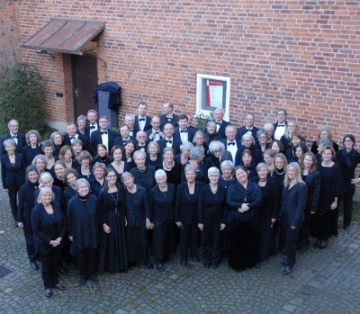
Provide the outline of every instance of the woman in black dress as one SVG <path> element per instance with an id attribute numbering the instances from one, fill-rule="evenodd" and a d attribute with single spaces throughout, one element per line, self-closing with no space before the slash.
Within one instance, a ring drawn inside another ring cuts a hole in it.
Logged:
<path id="1" fill-rule="evenodd" d="M 205 268 L 208 269 L 211 265 L 213 269 L 217 268 L 221 260 L 220 237 L 221 231 L 225 229 L 225 225 L 227 216 L 226 203 L 226 188 L 222 185 L 219 184 L 220 173 L 219 169 L 215 167 L 211 167 L 208 171 L 209 184 L 202 187 L 199 194 L 199 206 L 198 210 L 199 214 L 198 219 L 198 226 L 201 232 L 201 238 L 203 258 L 203 263 Z"/>
<path id="2" fill-rule="evenodd" d="M 140 185 L 144 188 L 149 192 L 151 188 L 155 186 L 155 169 L 152 165 L 147 166 L 145 162 L 146 158 L 146 153 L 142 151 L 139 150 L 134 153 L 133 158 L 135 162 L 136 166 L 131 169 L 130 172 L 134 177 L 135 182 Z"/>
<path id="3" fill-rule="evenodd" d="M 96 162 L 99 162 L 105 164 L 106 167 L 109 166 L 112 161 L 113 161 L 111 157 L 108 155 L 106 146 L 102 143 L 97 145 L 97 154 L 92 161 L 93 166 Z"/>
<path id="4" fill-rule="evenodd" d="M 107 168 L 109 169 L 113 169 L 117 172 L 118 183 L 122 183 L 121 177 L 122 173 L 123 173 L 130 170 L 129 164 L 122 160 L 124 155 L 124 148 L 118 145 L 116 145 L 112 147 L 110 154 L 112 156 L 113 160 L 109 165 Z"/>
<path id="5" fill-rule="evenodd" d="M 92 166 L 91 164 L 92 160 L 92 156 L 91 155 L 88 151 L 84 150 L 80 153 L 79 158 L 79 165 L 76 167 L 75 168 L 77 171 L 79 175 L 79 178 L 84 178 L 88 180 L 93 176 L 92 170 Z"/>
<path id="6" fill-rule="evenodd" d="M 253 154 L 251 150 L 249 149 L 244 149 L 241 155 L 241 160 L 239 161 L 239 165 L 243 166 L 247 170 L 249 174 L 249 178 L 252 178 L 256 176 L 256 165 L 253 159 Z"/>
<path id="7" fill-rule="evenodd" d="M 42 147 L 44 154 L 47 159 L 47 164 L 46 169 L 51 171 L 54 165 L 54 164 L 58 158 L 56 157 L 54 157 L 54 146 L 52 142 L 48 140 L 48 141 L 43 142 Z"/>
<path id="8" fill-rule="evenodd" d="M 98 246 L 100 239 L 100 225 L 98 201 L 97 197 L 90 193 L 90 185 L 86 179 L 81 178 L 76 181 L 75 187 L 77 192 L 77 195 L 70 199 L 67 208 L 67 215 L 69 239 L 72 243 L 71 253 L 76 254 L 79 273 L 81 278 L 79 283 L 80 287 L 85 285 L 88 278 L 95 284 L 99 282 L 97 277 L 95 276 L 96 268 L 96 255 Z"/>
<path id="9" fill-rule="evenodd" d="M 66 230 L 65 217 L 61 209 L 57 204 L 53 202 L 54 198 L 54 194 L 50 188 L 44 187 L 40 192 L 38 199 L 38 203 L 31 212 L 31 222 L 32 230 L 35 236 L 37 252 L 39 254 L 42 265 L 42 274 L 45 290 L 45 296 L 49 298 L 52 296 L 52 292 L 51 288 L 55 288 L 62 291 L 67 288 L 59 283 L 59 273 L 62 249 L 62 241 L 65 235 Z"/>
<path id="10" fill-rule="evenodd" d="M 357 166 L 360 162 L 360 153 L 354 149 L 355 143 L 355 137 L 351 134 L 346 134 L 343 139 L 344 148 L 337 152 L 336 157 L 339 163 L 341 169 L 345 187 L 345 191 L 343 194 L 344 210 L 343 229 L 348 230 L 350 226 L 351 221 L 352 209 L 352 199 L 354 195 L 355 191 L 355 185 L 351 183 L 355 175 L 355 170 Z"/>
<path id="11" fill-rule="evenodd" d="M 281 215 L 281 224 L 284 231 L 287 255 L 287 260 L 280 264 L 285 267 L 282 274 L 286 275 L 290 274 L 296 261 L 297 239 L 298 233 L 304 218 L 304 210 L 306 205 L 307 195 L 307 188 L 301 177 L 301 170 L 299 164 L 295 162 L 291 162 L 287 168 L 283 191 L 282 192 Z"/>
<path id="12" fill-rule="evenodd" d="M 77 195 L 75 187 L 76 182 L 78 178 L 78 174 L 76 170 L 71 168 L 72 169 L 66 169 L 64 173 L 64 178 L 67 185 L 67 186 L 63 193 L 63 197 L 65 206 L 67 208 L 68 203 L 70 199 L 76 195 Z"/>
<path id="13" fill-rule="evenodd" d="M 189 161 L 189 156 L 191 148 L 195 147 L 194 146 L 193 144 L 189 142 L 186 142 L 180 145 L 180 149 L 181 153 L 176 155 L 175 156 L 175 163 L 182 167 L 183 165 Z"/>
<path id="14" fill-rule="evenodd" d="M 76 169 L 79 165 L 79 162 L 76 160 L 72 158 L 73 154 L 70 146 L 66 145 L 65 145 L 61 147 L 58 157 L 59 157 L 59 160 L 62 160 L 65 164 L 67 169 L 68 168 L 72 168 Z"/>
<path id="15" fill-rule="evenodd" d="M 235 169 L 236 182 L 228 187 L 226 201 L 228 208 L 228 222 L 227 226 L 229 231 L 229 243 L 228 264 L 235 270 L 242 270 L 254 266 L 258 260 L 259 246 L 259 238 L 258 233 L 255 228 L 258 222 L 258 207 L 262 204 L 263 198 L 262 193 L 259 187 L 256 183 L 250 181 L 247 170 L 241 166 L 237 166 Z"/>
<path id="16" fill-rule="evenodd" d="M 161 272 L 165 271 L 163 266 L 164 260 L 168 259 L 176 253 L 175 240 L 175 228 L 174 215 L 175 193 L 176 189 L 174 185 L 167 182 L 167 176 L 165 170 L 160 169 L 155 172 L 155 178 L 157 185 L 151 189 L 150 196 L 151 220 L 154 226 L 152 243 L 153 253 L 156 263 L 156 268 Z"/>
<path id="17" fill-rule="evenodd" d="M 205 164 L 207 168 L 214 167 L 220 169 L 220 155 L 223 150 L 225 150 L 225 146 L 222 142 L 218 141 L 212 141 L 209 146 L 209 151 L 210 155 L 206 157 Z"/>
<path id="18" fill-rule="evenodd" d="M 257 176 L 253 181 L 258 184 L 261 190 L 263 197 L 263 202 L 261 206 L 259 206 L 259 219 L 258 228 L 260 232 L 259 262 L 265 261 L 270 257 L 273 233 L 273 228 L 274 224 L 277 220 L 280 210 L 280 205 L 279 200 L 281 191 L 280 191 L 278 182 L 270 176 L 270 171 L 268 166 L 264 163 L 259 163 L 256 168 Z"/>
<path id="19" fill-rule="evenodd" d="M 98 162 L 93 165 L 92 170 L 93 176 L 89 178 L 90 187 L 91 189 L 91 193 L 95 195 L 96 196 L 98 196 L 105 183 L 105 177 L 107 173 L 107 172 L 105 164 L 101 163 L 102 162 Z M 116 172 L 115 168 L 113 170 Z"/>
<path id="20" fill-rule="evenodd" d="M 332 146 L 334 148 L 335 152 L 337 152 L 339 148 L 338 144 L 332 140 L 332 133 L 330 129 L 326 127 L 322 129 L 321 129 L 318 135 L 319 140 L 321 140 L 325 139 L 331 141 L 332 145 L 329 146 Z M 311 152 L 313 152 L 315 156 L 318 152 L 318 141 L 315 141 L 312 143 Z"/>
<path id="21" fill-rule="evenodd" d="M 221 175 L 219 179 L 219 184 L 224 186 L 227 189 L 228 186 L 234 182 L 233 170 L 234 170 L 232 161 L 228 160 L 224 160 L 220 165 Z"/>
<path id="22" fill-rule="evenodd" d="M 31 130 L 27 132 L 25 136 L 26 138 L 27 145 L 23 147 L 22 151 L 23 159 L 24 157 L 25 166 L 29 166 L 32 162 L 35 156 L 36 156 L 43 153 L 42 149 L 42 145 L 40 143 L 40 135 L 38 131 L 36 130 Z"/>
<path id="23" fill-rule="evenodd" d="M 66 189 L 67 185 L 65 181 L 64 175 L 65 169 L 66 171 L 66 166 L 64 162 L 60 160 L 59 160 L 55 162 L 54 167 L 54 185 L 59 187 L 60 188 L 62 192 Z"/>
<path id="24" fill-rule="evenodd" d="M 190 158 L 188 162 L 184 164 L 183 163 L 182 169 L 181 180 L 183 183 L 186 179 L 185 171 L 185 167 L 189 164 L 193 165 L 195 167 L 196 171 L 196 181 L 203 182 L 201 183 L 206 183 L 207 181 L 207 171 L 205 163 L 202 161 L 204 153 L 204 151 L 202 147 L 198 146 L 194 146 L 190 151 L 189 158 Z"/>
<path id="25" fill-rule="evenodd" d="M 157 142 L 152 141 L 148 143 L 147 150 L 147 154 L 146 161 L 146 165 L 150 165 L 154 167 L 156 170 L 161 168 L 162 166 L 162 157 L 160 154 L 160 148 Z"/>
<path id="26" fill-rule="evenodd" d="M 169 147 L 165 147 L 163 153 L 163 160 L 161 169 L 163 169 L 166 173 L 167 178 L 167 182 L 173 184 L 177 187 L 181 182 L 181 166 L 180 166 L 175 162 L 174 157 L 175 159 L 175 154 L 173 149 Z"/>
<path id="27" fill-rule="evenodd" d="M 186 181 L 181 183 L 177 188 L 175 207 L 175 223 L 180 229 L 180 262 L 181 266 L 187 266 L 187 261 L 189 245 L 190 243 L 190 254 L 191 258 L 195 263 L 199 263 L 198 250 L 198 201 L 200 189 L 203 185 L 202 183 L 196 180 L 196 173 L 197 169 L 191 164 L 185 165 L 184 172 Z"/>
<path id="28" fill-rule="evenodd" d="M 34 206 L 35 200 L 34 193 L 38 187 L 38 181 L 39 175 L 35 166 L 28 166 L 26 170 L 26 179 L 25 184 L 20 187 L 19 194 L 19 203 L 17 216 L 18 226 L 19 228 L 23 228 L 26 244 L 26 248 L 31 267 L 34 270 L 38 270 L 39 268 L 36 261 L 36 252 L 34 240 L 34 235 L 31 228 L 31 213 Z"/>
<path id="29" fill-rule="evenodd" d="M 124 154 L 123 159 L 128 165 L 128 169 L 131 169 L 136 166 L 133 157 L 134 153 L 137 149 L 137 144 L 135 140 L 129 140 L 125 143 L 124 148 Z"/>
<path id="30" fill-rule="evenodd" d="M 56 131 L 57 132 L 53 132 L 50 136 L 50 139 L 53 145 L 54 149 L 53 154 L 55 158 L 58 158 L 59 156 L 60 150 L 64 144 L 64 138 L 62 134 L 60 132 Z"/>
<path id="31" fill-rule="evenodd" d="M 112 273 L 119 272 L 125 272 L 128 268 L 128 263 L 126 242 L 125 235 L 125 227 L 127 223 L 125 217 L 125 207 L 124 190 L 117 183 L 117 172 L 113 169 L 108 171 L 104 187 L 100 192 L 98 197 L 100 212 L 100 217 L 102 226 L 100 250 L 99 267 L 100 272 L 106 270 Z"/>
<path id="32" fill-rule="evenodd" d="M 134 176 L 129 172 L 124 172 L 121 177 L 123 183 L 126 188 L 125 190 L 126 218 L 127 222 L 126 233 L 128 256 L 128 262 L 133 263 L 138 263 L 143 262 L 147 268 L 152 269 L 154 265 L 150 262 L 147 247 L 147 234 L 146 230 L 149 230 L 153 228 L 150 218 L 151 215 L 150 210 L 150 204 L 148 194 L 145 188 L 138 184 L 135 184 Z"/>

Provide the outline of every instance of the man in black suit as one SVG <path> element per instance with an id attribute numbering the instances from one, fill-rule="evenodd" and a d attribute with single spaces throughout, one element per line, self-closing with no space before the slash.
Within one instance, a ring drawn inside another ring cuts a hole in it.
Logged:
<path id="1" fill-rule="evenodd" d="M 85 134 L 88 138 L 90 141 L 92 132 L 93 132 L 99 129 L 99 125 L 97 121 L 98 119 L 98 114 L 96 110 L 95 110 L 92 109 L 87 112 L 87 117 L 88 123 L 85 128 Z"/>
<path id="2" fill-rule="evenodd" d="M 251 131 L 253 138 L 254 136 L 255 141 L 257 141 L 257 131 L 259 130 L 258 128 L 254 126 L 255 117 L 253 113 L 250 113 L 246 115 L 245 121 L 245 125 L 242 127 L 237 129 L 237 132 L 236 139 L 240 141 L 242 140 L 242 136 L 249 131 Z"/>
<path id="3" fill-rule="evenodd" d="M 87 136 L 82 135 L 77 133 L 77 127 L 75 123 L 73 122 L 68 122 L 66 126 L 66 132 L 67 132 L 64 136 L 64 144 L 67 145 L 71 146 L 74 140 L 77 139 L 81 140 L 83 143 L 83 150 L 87 150 L 89 151 L 90 144 L 88 139 Z"/>
<path id="4" fill-rule="evenodd" d="M 159 144 L 160 148 L 160 154 L 162 155 L 165 148 L 165 147 L 169 147 L 173 149 L 175 153 L 175 155 L 181 152 L 180 151 L 181 140 L 173 136 L 174 134 L 174 127 L 171 123 L 167 123 L 164 127 L 164 131 L 165 137 L 157 142 Z"/>
<path id="5" fill-rule="evenodd" d="M 279 108 L 277 112 L 277 121 L 274 125 L 274 131 L 273 136 L 275 140 L 281 140 L 281 138 L 285 133 L 285 129 L 287 125 L 287 110 L 284 108 Z"/>
<path id="6" fill-rule="evenodd" d="M 130 136 L 130 127 L 125 124 L 121 126 L 119 132 L 120 130 L 120 136 L 116 137 L 113 143 L 113 146 L 117 145 L 122 146 L 129 140 L 136 140 L 134 137 Z"/>
<path id="7" fill-rule="evenodd" d="M 138 131 L 145 131 L 145 132 L 150 129 L 151 129 L 151 119 L 150 117 L 146 115 L 147 109 L 147 104 L 144 102 L 140 102 L 137 110 L 139 115 L 135 116 L 135 123 L 133 128 L 134 132 L 134 134 L 137 134 Z"/>
<path id="8" fill-rule="evenodd" d="M 156 142 L 165 137 L 165 134 L 160 130 L 161 122 L 160 117 L 156 115 L 154 115 L 151 120 L 151 124 L 152 128 L 146 131 L 147 138 L 151 141 L 156 141 Z"/>
<path id="9" fill-rule="evenodd" d="M 108 154 L 110 153 L 111 149 L 113 146 L 114 140 L 119 136 L 118 133 L 110 129 L 108 129 L 109 122 L 107 117 L 106 116 L 102 116 L 99 120 L 99 124 L 100 128 L 99 130 L 93 132 L 92 135 L 90 145 L 90 151 L 93 157 L 97 155 L 97 145 L 99 144 L 103 144 L 106 146 Z"/>
<path id="10" fill-rule="evenodd" d="M 171 103 L 166 103 L 163 105 L 162 112 L 163 110 L 163 115 L 160 116 L 161 122 L 161 128 L 163 129 L 165 125 L 165 124 L 170 123 L 175 127 L 178 126 L 178 117 L 177 115 L 173 113 L 174 105 Z"/>
<path id="11" fill-rule="evenodd" d="M 187 142 L 192 142 L 194 135 L 197 130 L 196 128 L 192 127 L 193 128 L 188 127 L 188 116 L 185 114 L 180 114 L 178 120 L 178 125 L 175 129 L 174 137 L 181 140 L 182 143 Z"/>
<path id="12" fill-rule="evenodd" d="M 234 167 L 235 165 L 236 159 L 236 155 L 238 150 L 241 146 L 241 141 L 236 140 L 237 127 L 236 129 L 236 127 L 232 125 L 228 125 L 225 130 L 226 135 L 225 139 L 220 139 L 220 141 L 224 143 L 225 147 L 225 150 L 229 151 L 231 154 Z"/>
<path id="13" fill-rule="evenodd" d="M 147 147 L 149 140 L 148 142 L 147 136 L 145 132 L 146 131 L 138 131 L 136 135 L 137 146 L 138 150 L 140 150 L 146 153 Z"/>
<path id="14" fill-rule="evenodd" d="M 3 144 L 5 140 L 9 139 L 13 139 L 15 141 L 16 145 L 16 152 L 21 154 L 22 152 L 23 147 L 26 146 L 26 142 L 25 135 L 21 133 L 18 132 L 19 126 L 18 120 L 12 119 L 8 122 L 8 126 L 9 132 L 1 137 L 1 142 L 0 146 L 1 152 L 1 156 L 2 156 L 7 153 L 6 152 Z"/>
<path id="15" fill-rule="evenodd" d="M 130 136 L 135 138 L 136 137 L 136 133 L 134 129 L 135 122 L 135 118 L 134 114 L 128 114 L 130 113 L 126 114 L 125 115 L 124 120 L 124 124 L 126 124 L 129 128 L 129 134 Z"/>
<path id="16" fill-rule="evenodd" d="M 223 109 L 222 108 L 218 108 L 214 110 L 214 120 L 217 126 L 217 131 L 219 140 L 220 139 L 224 139 L 226 138 L 225 131 L 226 127 L 232 123 L 223 120 L 224 114 L 225 114 Z"/>

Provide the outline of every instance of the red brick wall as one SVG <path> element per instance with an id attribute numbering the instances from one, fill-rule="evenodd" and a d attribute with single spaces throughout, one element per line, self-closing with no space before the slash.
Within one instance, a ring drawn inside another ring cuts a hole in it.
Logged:
<path id="1" fill-rule="evenodd" d="M 127 112 L 134 112 L 138 101 L 146 101 L 150 106 L 150 114 L 158 112 L 164 102 L 172 101 L 177 104 L 176 112 L 194 113 L 195 109 L 196 73 L 231 77 L 230 121 L 241 126 L 245 112 L 253 111 L 256 115 L 256 124 L 261 127 L 265 122 L 274 122 L 276 108 L 286 107 L 290 117 L 295 117 L 310 141 L 317 135 L 320 128 L 326 125 L 333 130 L 335 140 L 339 141 L 344 133 L 352 132 L 356 135 L 360 125 L 359 98 L 360 67 L 359 63 L 360 49 L 360 5 L 358 1 L 257 1 L 253 0 L 241 1 L 222 0 L 204 1 L 198 0 L 176 1 L 163 0 L 151 1 L 113 1 L 109 0 L 87 1 L 38 1 L 27 0 L 19 2 L 19 12 L 22 43 L 47 23 L 51 17 L 59 17 L 97 19 L 106 21 L 106 29 L 100 38 L 98 51 L 99 57 L 107 62 L 107 68 L 99 61 L 99 83 L 109 80 L 117 81 L 123 87 L 123 99 L 125 106 L 121 109 L 120 118 Z M 33 51 L 23 49 L 25 60 L 38 63 L 47 81 L 48 98 L 47 107 L 53 119 L 67 121 L 70 109 L 66 107 L 67 97 L 56 99 L 54 91 L 64 89 L 63 61 L 59 54 L 54 63 L 50 56 L 37 56 Z"/>

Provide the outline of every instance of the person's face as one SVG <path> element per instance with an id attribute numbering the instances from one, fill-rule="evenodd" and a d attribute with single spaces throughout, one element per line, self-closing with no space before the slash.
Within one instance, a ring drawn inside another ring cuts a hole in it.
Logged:
<path id="1" fill-rule="evenodd" d="M 167 182 L 167 180 L 166 176 L 160 176 L 156 178 L 156 182 L 158 185 L 158 186 L 162 188 L 166 186 Z"/>
<path id="2" fill-rule="evenodd" d="M 207 125 L 206 129 L 207 129 L 208 134 L 214 134 L 216 131 L 216 125 L 212 124 L 208 124 L 210 125 Z"/>
<path id="3" fill-rule="evenodd" d="M 236 128 L 232 127 L 227 127 L 229 128 L 226 128 L 225 134 L 227 138 L 229 141 L 233 141 L 235 139 L 236 135 Z"/>
<path id="4" fill-rule="evenodd" d="M 72 145 L 72 148 L 75 153 L 78 154 L 82 151 L 82 147 L 79 143 L 75 143 L 77 144 Z"/>
<path id="5" fill-rule="evenodd" d="M 269 172 L 267 168 L 263 167 L 258 170 L 258 174 L 259 178 L 263 180 L 267 178 L 268 174 L 268 172 Z"/>
<path id="6" fill-rule="evenodd" d="M 162 110 L 163 114 L 170 115 L 171 115 L 172 111 L 171 106 L 170 108 L 169 104 L 164 104 Z"/>
<path id="7" fill-rule="evenodd" d="M 114 160 L 116 161 L 120 161 L 122 158 L 122 153 L 121 149 L 116 149 L 115 151 L 114 149 L 113 156 Z"/>
<path id="8" fill-rule="evenodd" d="M 87 118 L 88 120 L 91 124 L 95 124 L 97 119 L 97 114 L 93 113 L 95 112 L 91 112 L 87 114 Z"/>
<path id="9" fill-rule="evenodd" d="M 219 158 L 220 156 L 221 149 L 217 149 L 213 151 L 213 154 L 215 158 Z"/>
<path id="10" fill-rule="evenodd" d="M 190 150 L 186 149 L 183 149 L 182 151 L 182 155 L 186 158 L 190 157 L 189 156 Z"/>
<path id="11" fill-rule="evenodd" d="M 129 126 L 130 129 L 132 129 L 135 123 L 135 118 L 133 117 L 126 116 L 128 117 L 125 117 L 124 123 L 128 126 Z"/>
<path id="12" fill-rule="evenodd" d="M 252 156 L 249 154 L 245 153 L 242 158 L 242 160 L 245 166 L 249 166 L 251 164 L 252 160 Z"/>
<path id="13" fill-rule="evenodd" d="M 136 138 L 139 144 L 144 144 L 146 141 L 147 137 L 145 132 L 138 132 L 136 136 Z"/>
<path id="14" fill-rule="evenodd" d="M 52 156 L 53 152 L 53 149 L 50 145 L 49 147 L 45 147 L 44 150 L 45 157 L 46 156 Z"/>
<path id="15" fill-rule="evenodd" d="M 261 134 L 258 138 L 260 144 L 265 144 L 267 142 L 267 138 L 265 134 Z"/>
<path id="16" fill-rule="evenodd" d="M 56 134 L 53 139 L 54 144 L 57 145 L 61 145 L 62 143 L 62 136 L 60 134 Z"/>
<path id="17" fill-rule="evenodd" d="M 29 140 L 30 144 L 37 144 L 38 140 L 36 134 L 33 133 L 29 135 Z"/>
<path id="18" fill-rule="evenodd" d="M 197 146 L 201 146 L 205 143 L 203 142 L 205 141 L 203 136 L 199 134 L 195 137 L 195 142 Z"/>
<path id="19" fill-rule="evenodd" d="M 97 150 L 98 156 L 101 157 L 105 157 L 107 152 L 105 148 L 100 146 Z"/>
<path id="20" fill-rule="evenodd" d="M 229 178 L 231 176 L 232 172 L 233 169 L 229 166 L 226 166 L 222 168 L 222 172 L 224 177 L 227 178 Z"/>
<path id="21" fill-rule="evenodd" d="M 36 171 L 29 171 L 28 176 L 29 181 L 34 184 L 35 183 L 37 182 L 39 177 Z"/>
<path id="22" fill-rule="evenodd" d="M 295 154 L 297 158 L 301 158 L 304 154 L 302 149 L 299 147 L 297 149 L 296 147 Z"/>
<path id="23" fill-rule="evenodd" d="M 86 125 L 86 122 L 83 120 L 79 120 L 77 123 L 78 127 L 80 130 L 84 130 Z"/>
<path id="24" fill-rule="evenodd" d="M 128 154 L 130 154 L 134 152 L 135 150 L 135 148 L 133 144 L 131 143 L 130 143 L 126 145 L 125 148 L 125 152 Z"/>
<path id="25" fill-rule="evenodd" d="M 249 128 L 253 127 L 254 125 L 254 116 L 252 115 L 247 115 L 245 121 L 245 125 Z"/>
<path id="26" fill-rule="evenodd" d="M 98 167 L 97 168 L 96 167 L 94 171 L 94 175 L 97 179 L 101 179 L 104 178 L 105 174 L 105 172 L 103 168 L 99 167 Z"/>
<path id="27" fill-rule="evenodd" d="M 267 137 L 268 141 L 270 138 L 271 140 L 274 132 L 275 131 L 271 128 L 270 128 L 266 129 L 266 130 L 268 134 L 268 139 Z"/>
<path id="28" fill-rule="evenodd" d="M 73 173 L 69 173 L 66 178 L 67 181 L 70 186 L 74 186 L 77 179 L 75 175 Z"/>
<path id="29" fill-rule="evenodd" d="M 50 192 L 46 192 L 42 194 L 41 200 L 42 204 L 47 205 L 49 205 L 52 201 L 52 194 Z"/>
<path id="30" fill-rule="evenodd" d="M 64 155 L 64 159 L 66 162 L 70 162 L 72 158 L 72 154 L 71 150 L 67 150 Z"/>
<path id="31" fill-rule="evenodd" d="M 114 185 L 116 183 L 117 179 L 117 175 L 114 171 L 110 171 L 106 177 L 106 179 L 110 184 Z M 103 177 L 104 173 L 104 172 L 103 170 L 103 174 L 101 178 Z M 95 170 L 100 169 L 102 168 L 98 168 Z"/>
<path id="32" fill-rule="evenodd" d="M 158 150 L 156 146 L 152 144 L 149 146 L 149 151 L 151 155 L 155 155 L 158 154 Z"/>
<path id="33" fill-rule="evenodd" d="M 293 122 L 288 122 L 288 130 L 290 133 L 294 133 L 296 130 L 296 124 Z"/>
<path id="34" fill-rule="evenodd" d="M 268 166 L 272 164 L 273 158 L 267 154 L 264 154 L 264 161 Z"/>
<path id="35" fill-rule="evenodd" d="M 332 154 L 331 150 L 327 149 L 322 153 L 322 160 L 326 162 L 331 161 L 332 159 Z"/>
<path id="36" fill-rule="evenodd" d="M 99 125 L 101 130 L 106 130 L 108 126 L 108 124 L 109 124 L 107 119 L 103 118 L 102 117 L 99 121 Z"/>
<path id="37" fill-rule="evenodd" d="M 74 136 L 76 134 L 77 130 L 76 126 L 74 124 L 66 126 L 66 130 L 69 136 Z"/>
<path id="38" fill-rule="evenodd" d="M 329 135 L 327 131 L 326 130 L 322 130 L 324 131 L 321 131 L 320 135 L 320 139 L 328 139 L 329 137 Z"/>
<path id="39" fill-rule="evenodd" d="M 323 144 L 319 144 L 317 150 L 317 151 L 320 155 L 324 147 Z"/>
<path id="40" fill-rule="evenodd" d="M 78 194 L 82 197 L 86 197 L 89 193 L 90 190 L 88 185 L 85 183 L 81 183 L 78 188 Z"/>
<path id="41" fill-rule="evenodd" d="M 295 178 L 296 176 L 296 171 L 295 167 L 291 166 L 289 166 L 287 170 L 288 179 L 291 180 Z"/>
<path id="42" fill-rule="evenodd" d="M 244 140 L 243 138 L 243 143 L 245 147 L 251 147 L 252 143 L 252 140 L 247 138 L 245 138 Z"/>
<path id="43" fill-rule="evenodd" d="M 303 163 L 306 169 L 310 169 L 314 162 L 312 158 L 310 158 L 312 157 L 308 155 L 306 156 L 305 157 L 303 161 Z"/>
<path id="44" fill-rule="evenodd" d="M 146 106 L 141 104 L 140 106 L 139 104 L 138 111 L 138 115 L 142 117 L 146 115 L 147 108 Z"/>
<path id="45" fill-rule="evenodd" d="M 161 123 L 160 118 L 156 117 L 153 117 L 151 123 L 152 126 L 154 130 L 158 130 L 160 127 Z"/>
<path id="46" fill-rule="evenodd" d="M 284 111 L 279 111 L 277 114 L 277 119 L 278 123 L 282 124 L 283 123 L 286 121 L 286 116 Z"/>
<path id="47" fill-rule="evenodd" d="M 245 171 L 240 168 L 235 172 L 235 175 L 238 182 L 244 184 L 242 183 L 247 183 L 248 181 L 248 175 L 246 171 Z"/>
<path id="48" fill-rule="evenodd" d="M 195 181 L 196 176 L 195 171 L 191 170 L 189 170 L 185 172 L 185 175 L 187 182 L 191 183 Z"/>
<path id="49" fill-rule="evenodd" d="M 349 150 L 353 148 L 355 144 L 350 137 L 346 137 L 344 140 L 344 144 L 345 148 Z"/>
<path id="50" fill-rule="evenodd" d="M 13 154 L 15 152 L 16 146 L 11 144 L 10 145 L 6 145 L 5 148 L 5 150 L 8 152 L 6 153 Z"/>
<path id="51" fill-rule="evenodd" d="M 293 145 L 294 146 L 298 145 L 300 142 L 301 144 L 301 142 L 300 138 L 296 136 L 292 136 L 291 141 Z"/>
<path id="52" fill-rule="evenodd" d="M 183 130 L 187 128 L 188 123 L 187 119 L 180 119 L 178 122 L 179 128 Z"/>
<path id="53" fill-rule="evenodd" d="M 129 188 L 133 186 L 134 184 L 134 180 L 133 178 L 129 176 L 130 177 L 125 177 L 123 180 L 123 184 L 127 187 Z"/>
<path id="54" fill-rule="evenodd" d="M 122 137 L 122 138 L 127 139 L 129 136 L 129 128 L 126 126 L 124 126 L 120 128 L 120 133 Z"/>
<path id="55" fill-rule="evenodd" d="M 284 160 L 283 162 L 282 158 L 278 157 L 276 158 L 275 159 L 275 165 L 277 169 L 283 169 L 284 167 Z"/>
<path id="56" fill-rule="evenodd" d="M 172 151 L 167 151 L 164 155 L 164 160 L 167 162 L 172 162 L 174 159 L 174 155 Z"/>
<path id="57" fill-rule="evenodd" d="M 18 131 L 19 126 L 17 122 L 13 121 L 12 121 L 9 126 L 9 130 L 11 134 L 15 135 L 19 132 Z"/>
<path id="58" fill-rule="evenodd" d="M 215 110 L 214 113 L 214 117 L 217 122 L 221 121 L 223 118 L 224 117 L 224 113 L 220 110 Z"/>
<path id="59" fill-rule="evenodd" d="M 43 171 L 45 168 L 45 164 L 44 160 L 40 159 L 42 158 L 37 158 L 36 163 L 35 161 L 35 166 L 38 170 Z"/>
<path id="60" fill-rule="evenodd" d="M 280 151 L 280 148 L 277 142 L 274 142 L 272 145 L 271 149 L 272 149 L 277 153 L 281 152 Z"/>
<path id="61" fill-rule="evenodd" d="M 57 177 L 63 177 L 65 169 L 64 168 L 61 164 L 57 164 L 56 166 L 55 164 L 54 171 Z"/>
<path id="62" fill-rule="evenodd" d="M 143 169 L 145 166 L 145 157 L 141 154 L 139 154 L 135 160 L 134 160 L 136 164 L 139 167 L 137 168 Z"/>
<path id="63" fill-rule="evenodd" d="M 48 186 L 46 187 L 52 188 L 53 182 L 49 179 L 43 179 L 45 180 L 41 180 L 43 181 L 41 182 L 43 186 Z"/>
<path id="64" fill-rule="evenodd" d="M 220 176 L 216 173 L 213 173 L 209 175 L 209 179 L 210 183 L 214 184 L 218 183 L 219 177 Z"/>
<path id="65" fill-rule="evenodd" d="M 171 138 L 172 137 L 174 133 L 174 129 L 173 125 L 169 124 L 166 124 L 164 127 L 164 133 L 167 138 Z"/>
<path id="66" fill-rule="evenodd" d="M 81 162 L 80 163 L 82 166 L 87 167 L 88 167 L 90 163 L 90 159 L 88 158 L 82 158 Z"/>

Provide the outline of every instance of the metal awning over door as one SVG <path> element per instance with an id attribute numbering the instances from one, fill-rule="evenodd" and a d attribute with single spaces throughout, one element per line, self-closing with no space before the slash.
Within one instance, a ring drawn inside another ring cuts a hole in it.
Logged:
<path id="1" fill-rule="evenodd" d="M 78 55 L 82 55 L 84 50 L 93 49 L 94 47 L 91 41 L 105 29 L 105 22 L 101 21 L 54 18 L 51 18 L 50 22 L 24 43 L 22 46 L 28 48 L 45 51 Z"/>

